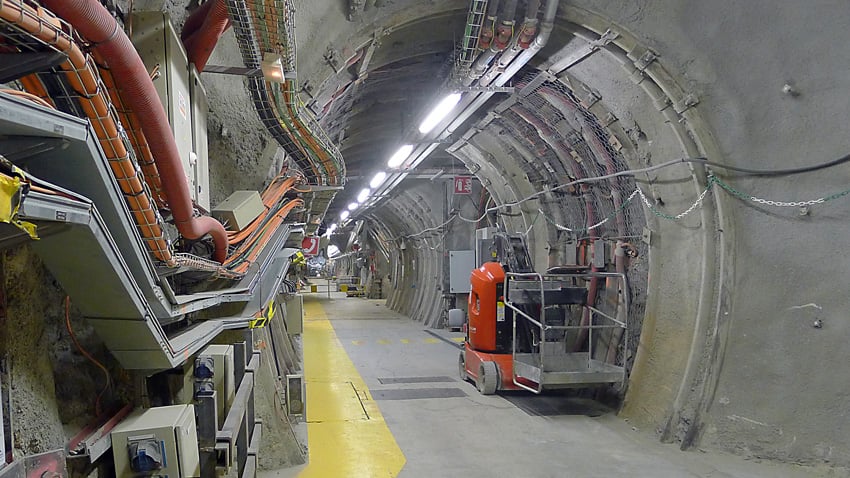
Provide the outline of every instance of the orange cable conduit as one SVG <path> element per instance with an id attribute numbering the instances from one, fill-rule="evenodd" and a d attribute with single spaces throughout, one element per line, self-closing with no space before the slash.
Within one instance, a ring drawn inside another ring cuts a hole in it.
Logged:
<path id="1" fill-rule="evenodd" d="M 121 78 L 122 97 L 138 117 L 159 171 L 163 188 L 176 226 L 182 235 L 189 239 L 198 239 L 207 234 L 211 235 L 215 244 L 214 259 L 223 263 L 227 256 L 228 242 L 226 231 L 221 223 L 210 217 L 194 217 L 194 210 L 179 154 L 166 115 L 146 69 L 130 40 L 107 10 L 95 0 L 43 0 L 43 4 L 77 29 L 84 38 L 93 43 L 92 51 L 96 52 L 100 57 L 108 60 L 113 76 Z"/>
<path id="2" fill-rule="evenodd" d="M 61 22 L 43 9 L 36 9 L 22 2 L 14 3 L 0 0 L 0 17 L 68 55 L 68 60 L 59 66 L 66 74 L 69 84 L 80 96 L 80 104 L 90 120 L 101 145 L 109 161 L 110 167 L 135 219 L 141 234 L 156 258 L 172 266 L 174 261 L 158 221 L 154 205 L 145 190 L 119 134 L 119 127 L 110 114 L 109 101 L 98 88 L 98 79 L 93 67 L 85 55 L 67 33 L 63 31 Z M 23 83 L 33 89 L 31 93 L 38 95 L 47 93 L 37 78 L 28 78 Z"/>

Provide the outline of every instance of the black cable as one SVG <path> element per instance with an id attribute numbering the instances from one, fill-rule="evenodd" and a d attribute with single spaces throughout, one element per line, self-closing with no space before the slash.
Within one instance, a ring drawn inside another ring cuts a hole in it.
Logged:
<path id="1" fill-rule="evenodd" d="M 850 153 L 834 160 L 819 164 L 797 168 L 770 170 L 759 170 L 726 165 L 710 161 L 706 158 L 701 157 L 689 159 L 682 160 L 688 162 L 700 163 L 705 165 L 753 176 L 782 176 L 793 175 L 825 169 L 839 165 L 850 161 Z"/>

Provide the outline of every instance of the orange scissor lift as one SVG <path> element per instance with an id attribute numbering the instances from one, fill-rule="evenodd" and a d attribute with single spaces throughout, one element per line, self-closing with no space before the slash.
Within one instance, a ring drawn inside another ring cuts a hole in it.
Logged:
<path id="1" fill-rule="evenodd" d="M 481 394 L 492 394 L 499 390 L 526 390 L 536 393 L 555 388 L 583 388 L 622 383 L 626 374 L 620 351 L 628 350 L 627 312 L 629 307 L 627 278 L 625 274 L 587 271 L 563 274 L 542 274 L 530 272 L 507 272 L 500 262 L 488 262 L 472 272 L 466 341 L 459 357 L 459 375 L 464 380 L 473 380 Z M 594 304 L 587 304 L 587 284 L 593 279 L 610 293 L 607 297 L 617 297 L 613 314 L 601 311 Z M 587 317 L 576 325 L 570 325 L 570 318 Z"/>

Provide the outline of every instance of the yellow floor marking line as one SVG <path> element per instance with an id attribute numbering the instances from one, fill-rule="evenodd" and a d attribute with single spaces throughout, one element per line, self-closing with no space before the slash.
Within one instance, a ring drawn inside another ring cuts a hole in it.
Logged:
<path id="1" fill-rule="evenodd" d="M 358 346 L 363 344 L 363 341 L 359 340 L 354 340 L 350 342 L 354 345 L 358 345 Z"/>
<path id="2" fill-rule="evenodd" d="M 383 339 L 379 339 L 381 340 L 377 340 L 377 343 L 383 345 L 389 345 L 391 342 L 389 340 Z"/>
<path id="3" fill-rule="evenodd" d="M 426 338 L 424 341 L 425 343 L 432 344 L 440 343 L 440 340 L 435 338 Z"/>
<path id="4" fill-rule="evenodd" d="M 408 339 L 400 339 L 400 342 L 403 344 L 409 344 L 410 342 L 410 340 Z"/>
<path id="5" fill-rule="evenodd" d="M 462 343 L 466 340 L 465 339 L 464 337 L 453 337 L 450 339 L 454 342 L 458 343 Z"/>
<path id="6" fill-rule="evenodd" d="M 303 342 L 305 377 L 307 392 L 307 417 L 309 456 L 309 463 L 299 476 L 305 478 L 364 477 L 396 477 L 406 462 L 405 458 L 383 418 L 366 385 L 342 346 L 318 299 L 305 296 Z"/>

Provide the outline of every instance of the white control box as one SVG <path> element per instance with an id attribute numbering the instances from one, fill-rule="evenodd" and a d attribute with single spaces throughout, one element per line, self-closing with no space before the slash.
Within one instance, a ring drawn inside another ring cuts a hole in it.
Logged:
<path id="1" fill-rule="evenodd" d="M 211 381 L 217 397 L 217 408 L 218 426 L 222 427 L 228 411 L 232 405 L 235 397 L 235 376 L 234 355 L 232 345 L 222 345 L 214 344 L 208 346 L 198 354 L 198 360 L 207 357 L 212 358 L 213 366 Z"/>
<path id="2" fill-rule="evenodd" d="M 133 478 L 139 476 L 167 476 L 171 478 L 187 478 L 200 476 L 200 464 L 194 405 L 177 405 L 152 408 L 135 412 L 114 428 L 111 435 L 116 478 Z"/>

